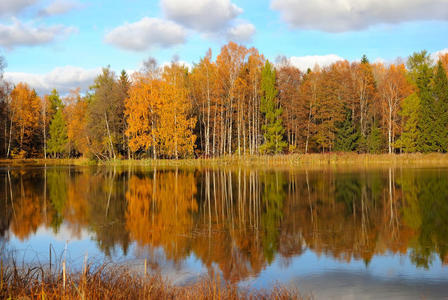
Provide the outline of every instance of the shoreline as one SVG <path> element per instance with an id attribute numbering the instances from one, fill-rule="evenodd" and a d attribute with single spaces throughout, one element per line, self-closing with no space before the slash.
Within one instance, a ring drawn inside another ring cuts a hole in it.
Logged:
<path id="1" fill-rule="evenodd" d="M 352 166 L 412 166 L 448 166 L 448 154 L 437 153 L 421 154 L 423 153 L 407 154 L 367 154 L 345 153 L 326 153 L 324 154 L 290 154 L 269 156 L 267 155 L 236 155 L 211 158 L 177 159 L 120 159 L 104 161 L 98 161 L 90 160 L 86 158 L 56 159 L 31 158 L 27 159 L 0 159 L 0 166 L 5 165 L 9 166 L 20 165 L 62 165 L 89 166 L 158 167 L 191 167 L 195 168 L 210 167 L 286 167 L 290 168 L 301 167 Z"/>

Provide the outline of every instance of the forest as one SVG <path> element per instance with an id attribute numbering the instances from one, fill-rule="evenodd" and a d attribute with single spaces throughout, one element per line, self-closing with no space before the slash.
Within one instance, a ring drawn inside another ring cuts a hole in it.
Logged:
<path id="1" fill-rule="evenodd" d="M 47 95 L 39 95 L 25 82 L 14 85 L 4 79 L 3 73 L 6 68 L 6 58 L 0 58 L 0 158 L 68 158 L 85 157 L 96 160 L 158 158 L 166 159 L 216 157 L 227 155 L 267 155 L 271 154 L 345 152 L 364 153 L 407 153 L 448 152 L 448 53 L 434 58 L 425 50 L 413 54 L 405 61 L 398 59 L 393 63 L 371 63 L 365 55 L 358 61 L 339 61 L 325 67 L 317 66 L 304 72 L 291 65 L 286 58 L 278 58 L 275 63 L 269 61 L 256 49 L 228 42 L 214 59 L 210 49 L 191 69 L 175 61 L 161 67 L 151 58 L 145 61 L 141 70 L 130 75 L 123 71 L 117 75 L 107 66 L 97 77 L 88 91 L 83 93 L 76 87 L 67 95 L 60 95 L 56 89 Z"/>

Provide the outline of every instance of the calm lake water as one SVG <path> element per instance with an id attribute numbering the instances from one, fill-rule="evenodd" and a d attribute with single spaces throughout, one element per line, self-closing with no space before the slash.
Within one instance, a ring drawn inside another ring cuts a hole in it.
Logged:
<path id="1" fill-rule="evenodd" d="M 87 253 L 90 261 L 125 263 L 140 272 L 146 258 L 150 267 L 161 272 L 175 283 L 184 284 L 210 272 L 218 272 L 227 280 L 255 288 L 267 288 L 277 283 L 296 286 L 303 292 L 313 292 L 317 299 L 442 299 L 448 296 L 448 168 L 385 168 L 354 170 L 303 170 L 285 171 L 246 169 L 158 169 L 87 167 L 0 166 L 0 247 L 2 259 L 7 260 L 13 256 L 22 263 L 48 263 L 50 244 L 54 257 L 66 256 L 70 269 L 80 268 Z"/>

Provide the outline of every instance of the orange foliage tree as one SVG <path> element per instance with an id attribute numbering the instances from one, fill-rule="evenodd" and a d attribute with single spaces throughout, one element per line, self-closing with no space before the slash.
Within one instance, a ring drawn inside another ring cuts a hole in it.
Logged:
<path id="1" fill-rule="evenodd" d="M 206 55 L 193 69 L 190 76 L 190 94 L 193 104 L 193 108 L 196 112 L 199 124 L 203 129 L 203 138 L 200 139 L 201 146 L 204 151 L 206 156 L 215 155 L 216 127 L 216 122 L 218 110 L 217 103 L 216 87 L 217 81 L 217 72 L 216 65 L 212 60 L 211 56 L 212 54 L 210 49 Z"/>
<path id="2" fill-rule="evenodd" d="M 165 67 L 162 76 L 162 92 L 161 96 L 162 104 L 159 114 L 160 123 L 157 131 L 161 142 L 161 149 L 164 156 L 171 158 L 187 157 L 192 155 L 196 138 L 193 132 L 196 122 L 196 118 L 191 116 L 191 104 L 190 100 L 187 96 L 188 92 L 186 84 L 188 69 L 174 63 Z"/>
<path id="3" fill-rule="evenodd" d="M 38 153 L 40 144 L 39 134 L 41 105 L 41 101 L 34 90 L 33 90 L 25 83 L 19 83 L 13 90 L 11 93 L 11 106 L 13 127 L 13 131 L 15 134 L 14 138 L 17 145 L 20 156 L 29 156 Z"/>
<path id="4" fill-rule="evenodd" d="M 412 87 L 406 77 L 406 70 L 404 64 L 396 65 L 392 63 L 389 67 L 379 66 L 379 72 L 380 76 L 377 80 L 382 109 L 383 121 L 386 126 L 388 142 L 388 153 L 393 153 L 395 138 L 399 131 L 399 123 L 398 113 L 402 100 L 403 100 L 412 93 Z"/>
<path id="5" fill-rule="evenodd" d="M 134 74 L 133 83 L 129 90 L 129 96 L 125 101 L 125 113 L 127 120 L 127 128 L 126 133 L 129 137 L 129 147 L 132 152 L 142 151 L 147 152 L 152 149 L 153 157 L 157 157 L 157 148 L 158 143 L 157 132 L 158 115 L 161 104 L 160 87 L 160 81 L 147 74 L 139 73 Z"/>
<path id="6" fill-rule="evenodd" d="M 353 107 L 353 112 L 358 111 L 359 117 L 359 125 L 361 136 L 365 139 L 367 136 L 367 128 L 369 116 L 371 110 L 375 100 L 376 95 L 376 91 L 375 80 L 373 74 L 372 67 L 369 62 L 365 59 L 359 64 L 354 64 L 353 68 L 354 68 L 353 76 L 355 88 L 355 93 L 354 97 L 357 103 L 357 107 Z M 351 114 L 355 117 L 355 112 Z"/>
<path id="7" fill-rule="evenodd" d="M 139 73 L 134 76 L 134 83 L 129 90 L 129 96 L 126 100 L 125 107 L 125 112 L 128 124 L 127 131 L 129 138 L 129 145 L 132 152 L 142 151 L 146 152 L 152 150 L 154 158 L 161 157 L 175 158 L 192 156 L 196 137 L 193 133 L 193 129 L 196 123 L 196 119 L 191 116 L 191 103 L 188 97 L 188 92 L 186 88 L 186 76 L 188 72 L 185 68 L 173 63 L 171 66 L 165 68 L 161 78 L 154 73 Z"/>
<path id="8" fill-rule="evenodd" d="M 67 122 L 67 135 L 69 140 L 70 150 L 78 154 L 85 155 L 89 154 L 90 148 L 89 141 L 87 133 L 87 112 L 88 104 L 86 100 L 81 98 L 79 92 L 79 88 L 75 90 L 71 91 L 70 95 L 65 99 L 67 105 L 64 110 L 65 118 Z"/>

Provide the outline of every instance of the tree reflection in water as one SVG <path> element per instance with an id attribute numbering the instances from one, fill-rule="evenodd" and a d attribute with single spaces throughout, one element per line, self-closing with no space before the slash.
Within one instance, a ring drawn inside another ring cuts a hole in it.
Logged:
<path id="1" fill-rule="evenodd" d="M 83 168 L 65 167 L 31 168 L 6 168 L 0 172 L 0 239 L 6 240 L 12 235 L 23 241 L 33 235 L 40 226 L 51 228 L 56 234 L 62 223 L 68 227 L 72 236 L 79 236 L 82 230 L 87 230 L 93 235 L 99 249 L 109 257 L 119 249 L 126 253 L 133 242 L 153 256 L 155 249 L 162 249 L 166 257 L 179 264 L 193 253 L 211 273 L 216 265 L 227 280 L 238 281 L 258 274 L 278 257 L 287 265 L 292 257 L 299 255 L 308 249 L 319 255 L 325 255 L 346 262 L 361 258 L 367 266 L 373 256 L 388 253 L 409 254 L 412 262 L 419 267 L 430 268 L 437 255 L 444 264 L 448 263 L 448 170 L 401 169 L 397 168 L 349 171 L 323 170 L 270 171 L 239 169 L 153 169 L 141 170 L 106 168 Z"/>

